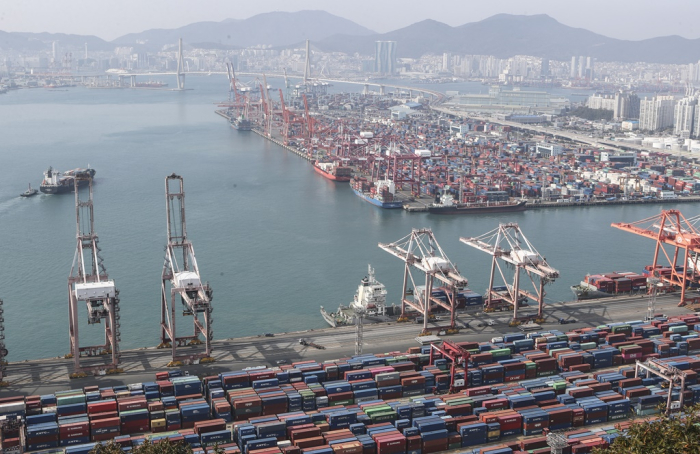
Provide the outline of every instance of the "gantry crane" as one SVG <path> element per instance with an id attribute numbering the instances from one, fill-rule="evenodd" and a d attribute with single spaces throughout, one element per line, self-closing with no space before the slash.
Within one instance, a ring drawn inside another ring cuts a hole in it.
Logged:
<path id="1" fill-rule="evenodd" d="M 401 320 L 407 319 L 406 308 L 411 307 L 423 315 L 423 333 L 428 332 L 428 324 L 431 314 L 431 306 L 435 305 L 450 312 L 450 325 L 447 329 L 454 330 L 457 305 L 457 294 L 467 287 L 468 280 L 461 275 L 456 267 L 448 258 L 438 243 L 431 229 L 413 229 L 411 233 L 398 241 L 391 243 L 379 243 L 380 248 L 401 259 L 405 263 L 401 303 Z M 445 301 L 433 294 L 435 282 L 442 285 L 445 296 Z M 414 279 L 412 272 L 413 268 L 424 274 L 423 282 L 424 288 L 420 290 L 420 281 Z M 413 299 L 406 298 L 412 294 L 408 287 L 409 281 L 413 288 Z"/>
<path id="2" fill-rule="evenodd" d="M 688 220 L 677 210 L 663 210 L 661 213 L 652 217 L 631 223 L 612 223 L 612 227 L 651 239 L 656 242 L 651 270 L 653 276 L 670 285 L 680 287 L 681 291 L 679 306 L 683 306 L 688 303 L 686 299 L 686 289 L 691 282 L 698 282 L 699 277 L 696 266 L 698 254 L 700 250 L 700 232 L 694 227 L 692 222 Z M 659 269 L 663 267 L 658 262 L 663 254 L 670 268 L 660 274 Z M 672 251 L 672 255 L 664 246 L 669 246 Z M 680 257 L 682 264 L 678 263 Z"/>
<path id="3" fill-rule="evenodd" d="M 652 378 L 649 376 L 654 375 L 663 379 L 668 383 L 667 399 L 665 411 L 668 416 L 671 412 L 680 411 L 683 407 L 686 388 L 686 380 L 691 381 L 685 370 L 678 369 L 674 365 L 663 362 L 655 358 L 650 358 L 643 362 L 637 360 L 635 364 L 635 378 Z M 679 388 L 678 397 L 678 401 L 673 401 L 674 389 Z"/>
<path id="4" fill-rule="evenodd" d="M 461 366 L 466 374 L 467 364 L 470 357 L 470 353 L 459 345 L 449 340 L 444 340 L 442 345 L 430 344 L 430 364 L 433 365 L 435 360 L 443 358 L 449 359 L 451 363 L 450 368 L 450 387 L 449 392 L 453 393 L 465 387 L 466 381 L 466 376 L 461 383 L 457 382 L 455 378 L 457 366 Z"/>
<path id="5" fill-rule="evenodd" d="M 4 314 L 3 301 L 4 300 L 0 299 L 0 385 L 4 383 L 5 374 L 6 368 L 6 357 L 8 353 L 5 345 L 4 322 Z"/>
<path id="6" fill-rule="evenodd" d="M 173 173 L 165 178 L 168 243 L 162 276 L 161 317 L 161 343 L 159 347 L 172 349 L 172 364 L 197 362 L 205 358 L 210 358 L 212 334 L 211 302 L 213 293 L 208 283 L 202 283 L 192 243 L 187 238 L 185 214 L 185 195 L 183 178 Z M 194 334 L 187 336 L 176 336 L 176 308 L 178 299 L 182 305 L 182 316 L 193 316 Z M 201 344 L 200 333 L 204 338 L 204 352 L 191 346 Z M 190 346 L 187 353 L 179 355 L 176 348 Z M 201 313 L 203 320 L 199 320 Z"/>
<path id="7" fill-rule="evenodd" d="M 513 306 L 513 321 L 518 320 L 518 310 L 523 298 L 536 301 L 538 305 L 537 317 L 542 319 L 545 293 L 544 286 L 559 277 L 559 271 L 549 266 L 545 259 L 526 238 L 517 223 L 506 223 L 493 230 L 478 237 L 460 237 L 461 242 L 487 253 L 492 256 L 489 286 L 486 293 L 486 308 L 493 308 L 495 299 L 501 300 Z M 521 289 L 521 283 L 520 274 L 522 270 L 534 287 L 534 293 Z M 501 266 L 500 261 L 514 267 L 512 282 L 508 281 Z M 495 287 L 497 277 L 494 273 L 497 269 L 504 286 Z"/>
<path id="8" fill-rule="evenodd" d="M 93 196 L 92 177 L 89 173 L 80 173 L 75 176 L 74 185 L 76 208 L 76 231 L 77 245 L 68 281 L 70 354 L 74 361 L 74 374 L 94 373 L 101 374 L 109 370 L 118 370 L 120 355 L 119 347 L 120 337 L 119 293 L 113 280 L 109 279 L 100 252 L 97 235 L 94 229 Z M 81 347 L 79 341 L 78 301 L 86 303 L 88 314 L 87 324 L 101 324 L 104 320 L 105 343 L 102 345 Z M 107 363 L 103 360 L 89 365 L 81 364 L 81 357 L 102 357 L 107 354 L 111 354 L 111 361 Z M 87 191 L 79 190 L 87 182 Z"/>

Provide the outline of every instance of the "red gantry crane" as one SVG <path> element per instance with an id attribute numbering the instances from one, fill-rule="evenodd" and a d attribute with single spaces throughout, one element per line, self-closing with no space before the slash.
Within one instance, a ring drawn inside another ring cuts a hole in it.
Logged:
<path id="1" fill-rule="evenodd" d="M 175 173 L 165 178 L 168 241 L 164 266 L 162 274 L 161 321 L 161 341 L 160 348 L 172 348 L 172 365 L 179 363 L 195 363 L 201 360 L 210 358 L 212 334 L 211 303 L 213 292 L 208 283 L 202 283 L 193 247 L 187 236 L 185 217 L 185 196 L 183 178 Z M 187 336 L 176 336 L 176 310 L 178 299 L 182 305 L 182 316 L 193 316 L 194 334 Z M 200 333 L 204 338 L 204 352 L 194 347 L 201 344 Z M 178 355 L 177 348 L 188 346 L 187 353 Z"/>
<path id="2" fill-rule="evenodd" d="M 530 299 L 538 303 L 537 318 L 542 318 L 545 293 L 544 286 L 559 277 L 559 272 L 548 264 L 543 256 L 539 254 L 522 232 L 517 223 L 499 224 L 499 227 L 478 237 L 469 238 L 461 237 L 459 241 L 491 255 L 492 259 L 489 286 L 486 293 L 486 308 L 493 308 L 499 300 L 513 306 L 513 320 L 518 321 L 518 310 L 521 303 Z M 530 292 L 521 288 L 521 270 L 534 286 L 534 292 Z M 511 282 L 507 279 L 500 261 L 515 268 Z M 499 276 L 503 286 L 495 285 Z M 500 276 L 494 275 L 497 269 Z"/>
<path id="3" fill-rule="evenodd" d="M 401 303 L 401 319 L 407 319 L 406 310 L 408 306 L 423 315 L 423 332 L 428 333 L 428 324 L 433 306 L 442 308 L 450 313 L 450 325 L 439 329 L 455 329 L 455 321 L 457 305 L 457 294 L 467 287 L 468 280 L 461 275 L 454 264 L 450 261 L 438 243 L 431 229 L 424 229 L 413 229 L 411 233 L 398 241 L 391 243 L 379 243 L 380 248 L 401 259 L 405 264 Z M 444 291 L 446 298 L 442 299 L 434 292 L 436 283 L 443 286 L 440 290 Z M 423 278 L 415 278 L 412 273 L 414 269 L 425 275 Z M 411 292 L 408 287 L 409 281 L 413 288 L 413 298 L 409 299 Z"/>
<path id="4" fill-rule="evenodd" d="M 453 393 L 465 388 L 466 378 L 457 381 L 456 377 L 457 367 L 461 367 L 466 375 L 467 363 L 470 357 L 470 353 L 459 345 L 449 340 L 444 340 L 442 345 L 430 344 L 430 364 L 433 366 L 435 359 L 447 358 L 451 363 L 450 368 L 450 386 L 449 393 Z"/>
<path id="5" fill-rule="evenodd" d="M 74 180 L 76 211 L 76 233 L 77 245 L 68 281 L 70 353 L 74 363 L 74 374 L 100 374 L 118 370 L 120 355 L 119 347 L 120 337 L 119 292 L 116 288 L 114 281 L 109 279 L 100 252 L 97 235 L 94 228 L 92 176 L 88 173 L 77 173 Z M 104 344 L 96 346 L 80 346 L 79 337 L 78 302 L 83 302 L 87 305 L 88 316 L 87 321 L 89 325 L 104 323 Z M 81 364 L 81 357 L 93 357 L 89 364 Z M 80 186 L 87 182 L 87 190 L 80 191 Z M 110 354 L 111 361 L 101 359 Z"/>
<path id="6" fill-rule="evenodd" d="M 686 289 L 691 282 L 698 282 L 699 277 L 696 266 L 700 247 L 700 232 L 694 227 L 693 222 L 688 220 L 677 210 L 663 210 L 661 213 L 652 217 L 631 223 L 612 223 L 612 227 L 651 239 L 656 242 L 653 260 L 650 271 L 663 282 L 673 286 L 680 287 L 681 291 L 679 306 L 684 306 L 689 302 L 686 298 Z M 667 265 L 661 264 L 664 258 Z"/>

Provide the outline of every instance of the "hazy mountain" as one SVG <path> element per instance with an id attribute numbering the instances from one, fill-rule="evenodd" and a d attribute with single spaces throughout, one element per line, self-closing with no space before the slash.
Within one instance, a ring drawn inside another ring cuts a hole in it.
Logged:
<path id="1" fill-rule="evenodd" d="M 58 41 L 59 53 L 63 54 L 68 50 L 73 50 L 84 49 L 85 43 L 88 43 L 88 49 L 94 51 L 108 51 L 114 49 L 114 45 L 95 36 L 54 33 L 36 33 L 14 32 L 11 33 L 0 31 L 0 49 L 12 49 L 20 51 L 30 51 L 35 52 L 43 50 L 51 50 L 53 41 Z"/>
<path id="2" fill-rule="evenodd" d="M 374 54 L 374 40 L 389 40 L 397 42 L 396 51 L 397 57 L 419 57 L 427 53 L 440 54 L 444 53 L 490 55 L 505 58 L 517 55 L 530 55 L 557 60 L 568 60 L 573 56 L 590 56 L 602 61 L 677 63 L 697 62 L 700 58 L 700 39 L 691 40 L 676 36 L 654 38 L 640 41 L 630 41 L 611 38 L 582 29 L 567 26 L 546 15 L 534 15 L 530 16 L 499 14 L 481 21 L 454 27 L 432 20 L 426 20 L 388 33 L 363 36 L 335 35 L 314 44 L 323 51 L 357 52 L 367 55 Z"/>
<path id="3" fill-rule="evenodd" d="M 186 46 L 204 48 L 233 49 L 262 44 L 267 44 L 279 49 L 302 45 L 305 39 L 310 39 L 314 47 L 324 51 L 337 51 L 353 54 L 373 55 L 375 40 L 391 40 L 397 42 L 396 51 L 398 57 L 419 57 L 427 53 L 440 54 L 444 53 L 490 55 L 505 58 L 520 54 L 567 61 L 573 56 L 590 56 L 602 61 L 677 63 L 697 62 L 700 58 L 700 39 L 691 40 L 676 36 L 659 37 L 640 41 L 630 41 L 611 38 L 582 29 L 567 26 L 546 15 L 529 16 L 501 14 L 483 20 L 454 27 L 432 20 L 426 20 L 387 33 L 377 34 L 353 22 L 323 11 L 301 11 L 292 13 L 278 12 L 260 14 L 244 20 L 226 19 L 220 22 L 199 22 L 175 29 L 155 29 L 123 36 L 111 42 L 92 36 L 40 33 L 8 33 L 0 31 L 0 48 L 31 51 L 50 50 L 52 41 L 58 41 L 61 54 L 71 48 L 81 50 L 86 42 L 90 50 L 110 50 L 117 46 L 132 46 L 140 50 L 158 51 L 165 46 L 175 45 L 181 36 Z"/>
<path id="4" fill-rule="evenodd" d="M 164 45 L 174 43 L 181 37 L 185 43 L 215 43 L 222 46 L 243 47 L 261 44 L 276 46 L 287 46 L 302 42 L 307 39 L 318 41 L 335 34 L 353 36 L 374 34 L 374 32 L 355 23 L 323 11 L 301 11 L 297 12 L 275 12 L 260 14 L 244 20 L 227 19 L 220 22 L 199 22 L 175 29 L 156 29 L 125 35 L 114 40 L 116 45 L 131 45 L 137 42 L 145 42 L 149 48 L 158 49 Z"/>

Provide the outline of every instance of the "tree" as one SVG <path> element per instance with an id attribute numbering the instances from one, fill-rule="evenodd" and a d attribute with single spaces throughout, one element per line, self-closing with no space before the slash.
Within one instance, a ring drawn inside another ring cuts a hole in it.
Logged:
<path id="1" fill-rule="evenodd" d="M 154 443 L 147 440 L 141 445 L 137 446 L 132 449 L 131 453 L 136 454 L 192 454 L 193 450 L 189 444 L 182 442 L 174 442 L 167 439 Z M 111 441 L 104 445 L 98 444 L 89 454 L 123 454 L 122 447 L 118 444 Z M 216 447 L 213 454 L 222 454 L 224 451 Z"/>
<path id="2" fill-rule="evenodd" d="M 700 404 L 687 409 L 683 415 L 668 416 L 664 415 L 654 421 L 639 421 L 634 424 L 621 436 L 615 439 L 609 448 L 594 450 L 594 454 L 697 454 L 700 450 Z"/>

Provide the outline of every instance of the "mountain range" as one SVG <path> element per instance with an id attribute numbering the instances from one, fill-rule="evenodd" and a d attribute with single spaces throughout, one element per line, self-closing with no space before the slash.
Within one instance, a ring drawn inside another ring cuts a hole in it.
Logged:
<path id="1" fill-rule="evenodd" d="M 483 20 L 454 27 L 432 20 L 425 20 L 388 33 L 365 36 L 335 35 L 315 44 L 324 51 L 356 52 L 373 55 L 375 40 L 397 41 L 396 50 L 397 57 L 419 57 L 427 53 L 439 54 L 449 52 L 456 54 L 493 55 L 500 58 L 507 58 L 516 55 L 527 55 L 567 61 L 573 56 L 590 56 L 602 61 L 665 63 L 684 63 L 697 62 L 700 58 L 700 39 L 688 39 L 677 36 L 660 37 L 637 41 L 614 39 L 583 29 L 566 26 L 547 15 L 521 15 L 499 14 Z"/>
<path id="2" fill-rule="evenodd" d="M 40 33 L 0 32 L 0 49 L 27 51 L 50 50 L 52 41 L 58 41 L 62 48 L 76 47 L 81 49 L 86 42 L 90 50 L 111 50 L 118 46 L 133 46 L 140 49 L 156 51 L 173 44 L 181 37 L 186 46 L 231 49 L 263 44 L 278 48 L 300 47 L 307 38 L 319 50 L 374 56 L 374 41 L 383 40 L 397 41 L 396 56 L 416 58 L 426 54 L 441 53 L 491 55 L 504 59 L 516 55 L 527 55 L 567 61 L 573 56 L 589 56 L 601 61 L 665 63 L 687 63 L 700 61 L 700 39 L 688 39 L 678 36 L 660 37 L 637 41 L 615 39 L 580 28 L 569 27 L 546 15 L 521 15 L 499 14 L 483 20 L 454 27 L 429 19 L 386 33 L 376 33 L 351 21 L 323 11 L 300 11 L 291 13 L 275 12 L 260 14 L 244 20 L 228 19 L 218 22 L 199 22 L 173 29 L 155 29 L 125 35 L 109 42 L 93 36 Z"/>

